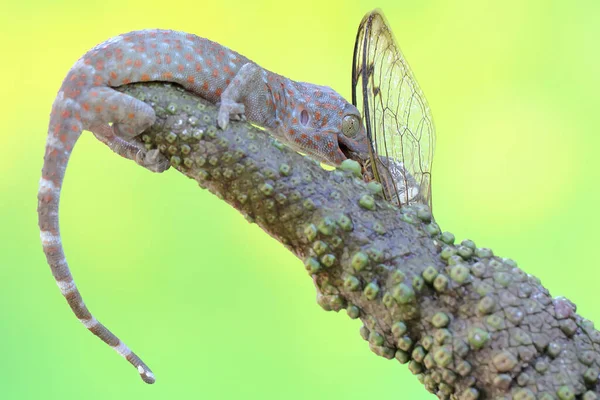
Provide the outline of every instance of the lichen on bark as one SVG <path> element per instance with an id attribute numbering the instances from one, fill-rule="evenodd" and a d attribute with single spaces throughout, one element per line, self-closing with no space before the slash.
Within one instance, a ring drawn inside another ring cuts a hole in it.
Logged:
<path id="1" fill-rule="evenodd" d="M 407 365 L 428 390 L 442 399 L 591 400 L 600 397 L 600 332 L 594 329 L 593 323 L 577 314 L 575 305 L 565 298 L 552 298 L 538 279 L 524 272 L 512 260 L 494 256 L 492 250 L 478 247 L 469 239 L 456 244 L 453 234 L 441 232 L 427 207 L 417 205 L 398 209 L 384 200 L 376 185 L 368 185 L 351 170 L 325 170 L 318 163 L 291 150 L 263 131 L 244 122 L 232 122 L 226 130 L 216 128 L 216 106 L 178 87 L 161 83 L 126 85 L 121 90 L 150 104 L 156 110 L 157 122 L 140 137 L 148 149 L 157 149 L 169 159 L 173 167 L 233 206 L 299 257 L 315 283 L 319 305 L 329 311 L 346 311 L 350 318 L 360 318 L 363 323 L 360 333 L 375 354 Z"/>

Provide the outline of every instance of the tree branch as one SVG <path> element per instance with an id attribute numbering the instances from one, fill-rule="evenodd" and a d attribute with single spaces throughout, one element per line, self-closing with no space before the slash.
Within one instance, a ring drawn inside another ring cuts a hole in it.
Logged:
<path id="1" fill-rule="evenodd" d="M 157 148 L 170 159 L 172 166 L 237 209 L 300 258 L 316 285 L 319 304 L 326 310 L 340 311 L 345 308 L 350 318 L 360 318 L 364 324 L 360 332 L 375 354 L 405 363 L 429 391 L 444 399 L 581 399 L 590 400 L 600 398 L 600 335 L 591 322 L 576 314 L 574 304 L 564 298 L 553 299 L 538 279 L 520 270 L 514 261 L 493 256 L 491 249 L 478 248 L 469 240 L 455 245 L 453 234 L 441 232 L 426 207 L 414 206 L 397 209 L 386 202 L 372 185 L 367 185 L 351 171 L 327 171 L 314 161 L 289 149 L 264 132 L 244 122 L 232 122 L 225 131 L 216 128 L 216 106 L 175 86 L 159 83 L 126 85 L 119 89 L 150 104 L 158 116 L 156 124 L 141 136 L 148 149 Z"/>

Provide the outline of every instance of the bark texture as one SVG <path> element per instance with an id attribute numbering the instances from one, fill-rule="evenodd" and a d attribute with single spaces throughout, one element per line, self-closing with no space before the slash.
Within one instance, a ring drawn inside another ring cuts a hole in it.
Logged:
<path id="1" fill-rule="evenodd" d="M 244 122 L 232 122 L 225 131 L 216 128 L 216 106 L 175 86 L 159 83 L 126 85 L 121 90 L 150 104 L 156 110 L 157 121 L 141 138 L 149 150 L 157 148 L 169 159 L 173 167 L 233 206 L 299 257 L 315 283 L 319 304 L 327 311 L 346 311 L 350 318 L 360 318 L 364 324 L 359 332 L 375 354 L 407 365 L 428 390 L 442 399 L 589 400 L 600 398 L 600 335 L 591 322 L 577 314 L 575 305 L 565 298 L 553 298 L 537 279 L 518 268 L 514 261 L 494 256 L 490 249 L 477 247 L 471 240 L 456 243 L 451 233 L 441 232 L 428 209 L 422 206 L 395 208 L 383 199 L 376 185 L 364 183 L 351 169 L 328 171 L 315 162 L 292 151 L 264 132 Z"/>

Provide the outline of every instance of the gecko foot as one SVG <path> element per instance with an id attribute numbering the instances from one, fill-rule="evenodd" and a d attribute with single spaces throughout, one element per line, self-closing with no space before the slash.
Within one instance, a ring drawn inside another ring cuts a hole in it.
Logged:
<path id="1" fill-rule="evenodd" d="M 170 164 L 168 159 L 163 155 L 162 155 L 158 149 L 155 149 L 147 151 L 145 150 L 140 150 L 136 155 L 135 160 L 138 164 L 144 167 L 153 172 L 159 173 L 163 172 L 169 168 Z"/>
<path id="2" fill-rule="evenodd" d="M 220 105 L 217 121 L 219 128 L 226 129 L 230 119 L 243 119 L 245 112 L 245 108 L 244 104 L 231 101 L 232 100 L 223 100 Z"/>

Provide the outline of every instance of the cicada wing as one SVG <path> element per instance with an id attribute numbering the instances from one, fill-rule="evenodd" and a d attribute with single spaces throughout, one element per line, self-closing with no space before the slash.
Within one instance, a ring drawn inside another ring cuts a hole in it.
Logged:
<path id="1" fill-rule="evenodd" d="M 431 206 L 431 172 L 435 143 L 435 129 L 428 104 L 393 36 L 393 34 L 380 10 L 374 10 L 365 16 L 359 26 L 354 49 L 352 79 L 352 102 L 362 113 L 363 122 L 371 145 L 370 153 L 372 173 L 375 179 L 383 184 L 385 197 L 401 206 L 417 202 Z"/>

